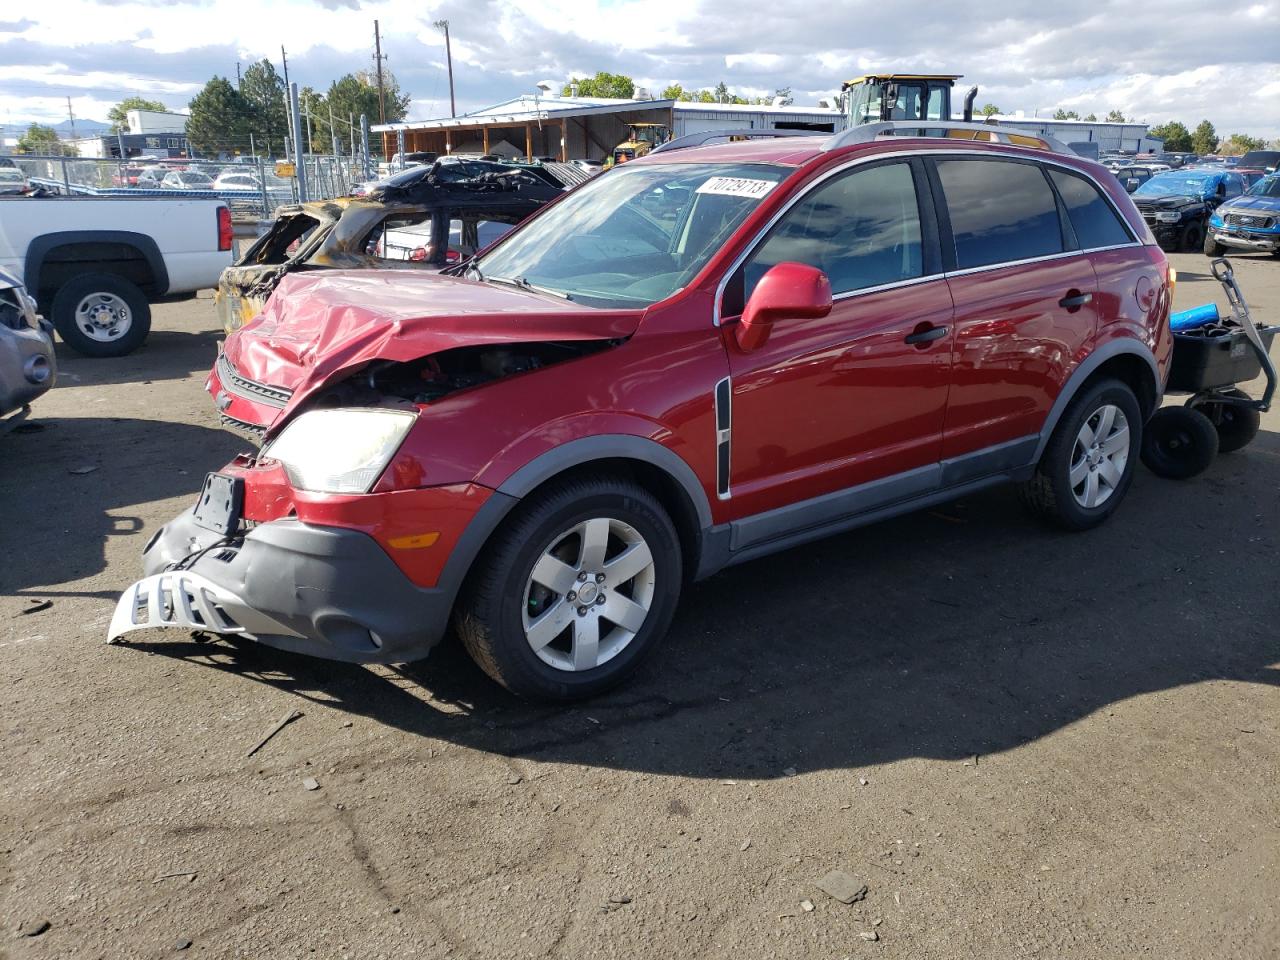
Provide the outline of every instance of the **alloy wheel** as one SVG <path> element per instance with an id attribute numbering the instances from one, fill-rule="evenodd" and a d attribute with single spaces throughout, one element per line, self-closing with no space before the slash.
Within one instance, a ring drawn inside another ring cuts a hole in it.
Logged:
<path id="1" fill-rule="evenodd" d="M 1131 446 L 1129 425 L 1124 413 L 1119 407 L 1111 404 L 1104 404 L 1085 419 L 1079 430 L 1072 453 L 1069 480 L 1074 498 L 1080 506 L 1090 509 L 1101 506 L 1115 493 L 1125 473 Z"/>
<path id="2" fill-rule="evenodd" d="M 588 671 L 613 659 L 628 646 L 645 623 L 655 597 L 656 568 L 650 547 L 635 527 L 614 518 L 598 517 L 581 521 L 555 537 L 534 563 L 525 587 L 522 610 L 522 623 L 527 641 L 537 656 L 551 667 L 568 672 Z"/>

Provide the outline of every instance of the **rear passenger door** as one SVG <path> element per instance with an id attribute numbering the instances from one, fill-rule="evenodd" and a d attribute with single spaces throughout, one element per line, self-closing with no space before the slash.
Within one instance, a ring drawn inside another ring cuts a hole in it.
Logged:
<path id="1" fill-rule="evenodd" d="M 1039 163 L 1024 159 L 966 156 L 929 161 L 939 202 L 943 256 L 955 309 L 951 386 L 943 440 L 943 459 L 966 458 L 944 479 L 951 483 L 1028 462 L 1034 450 L 1036 438 L 1064 381 L 1095 335 L 1097 325 L 1097 280 L 1088 256 L 1078 250 L 1047 174 Z"/>

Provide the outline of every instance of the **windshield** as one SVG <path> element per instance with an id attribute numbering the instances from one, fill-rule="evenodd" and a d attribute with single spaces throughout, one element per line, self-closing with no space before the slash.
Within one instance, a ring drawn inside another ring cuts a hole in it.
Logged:
<path id="1" fill-rule="evenodd" d="M 1188 172 L 1170 172 L 1155 176 L 1136 190 L 1134 196 L 1156 197 L 1171 196 L 1182 196 L 1201 197 L 1208 191 L 1210 180 L 1217 175 L 1211 174 L 1199 174 Z"/>
<path id="2" fill-rule="evenodd" d="M 498 282 L 502 280 L 547 289 L 588 305 L 604 307 L 644 307 L 670 296 L 689 282 L 771 190 L 790 173 L 789 168 L 767 164 L 670 164 L 621 167 L 580 187 L 520 231 L 513 234 L 476 263 L 468 275 Z"/>
<path id="3" fill-rule="evenodd" d="M 1267 177 L 1257 182 L 1247 191 L 1247 195 L 1274 198 L 1280 198 L 1280 177 Z"/>

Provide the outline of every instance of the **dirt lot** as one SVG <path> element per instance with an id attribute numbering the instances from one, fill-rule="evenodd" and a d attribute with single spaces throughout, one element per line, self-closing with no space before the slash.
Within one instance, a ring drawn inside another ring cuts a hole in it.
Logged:
<path id="1" fill-rule="evenodd" d="M 172 955 L 218 957 L 694 958 L 1280 957 L 1280 581 L 1280 413 L 1269 414 L 1257 443 L 1187 484 L 1164 481 L 1141 469 L 1122 511 L 1105 528 L 1082 536 L 1044 532 L 1004 489 L 724 572 L 689 591 L 670 639 L 635 684 L 600 701 L 566 711 L 525 705 L 497 690 L 452 646 L 411 667 L 364 669 L 149 631 L 124 648 L 102 644 L 115 597 L 136 577 L 147 536 L 191 501 L 202 478 L 243 446 L 218 427 L 201 383 L 215 353 L 211 301 L 159 306 L 149 345 L 126 360 L 93 361 L 62 354 L 62 385 L 36 409 L 44 430 L 0 439 L 0 674 L 4 687 L 1 957 L 116 958 Z M 1280 318 L 1280 261 L 1240 256 L 1237 272 L 1259 315 Z M 1219 295 L 1202 256 L 1181 255 L 1180 308 Z M 831 869 L 846 869 L 869 888 L 865 900 L 846 907 L 812 884 Z M 305 713 L 252 758 L 246 751 L 292 709 Z M 24 615 L 33 596 L 53 604 Z"/>

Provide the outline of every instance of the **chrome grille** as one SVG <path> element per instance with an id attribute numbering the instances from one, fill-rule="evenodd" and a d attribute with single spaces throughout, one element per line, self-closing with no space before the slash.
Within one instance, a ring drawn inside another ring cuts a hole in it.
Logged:
<path id="1" fill-rule="evenodd" d="M 276 406 L 282 407 L 286 405 L 291 397 L 291 391 L 263 384 L 241 376 L 224 354 L 220 354 L 217 361 L 218 376 L 224 387 L 230 391 L 243 397 Z"/>

